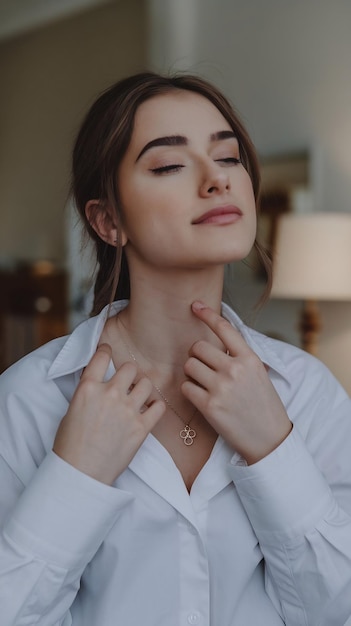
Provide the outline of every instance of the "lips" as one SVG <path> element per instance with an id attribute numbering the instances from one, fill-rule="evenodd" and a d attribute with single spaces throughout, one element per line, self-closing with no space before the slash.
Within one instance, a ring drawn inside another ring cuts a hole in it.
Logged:
<path id="1" fill-rule="evenodd" d="M 226 224 L 231 223 L 235 221 L 242 216 L 242 211 L 237 207 L 233 205 L 228 205 L 224 206 L 217 207 L 205 213 L 191 223 L 195 225 L 198 224 Z"/>

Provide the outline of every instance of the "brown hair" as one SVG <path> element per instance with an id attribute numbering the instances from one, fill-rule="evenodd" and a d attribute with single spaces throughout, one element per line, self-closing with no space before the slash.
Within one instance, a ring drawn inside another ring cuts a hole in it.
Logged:
<path id="1" fill-rule="evenodd" d="M 257 210 L 259 206 L 260 177 L 258 161 L 255 149 L 247 132 L 234 109 L 222 93 L 215 87 L 200 77 L 183 73 L 166 76 L 150 72 L 143 72 L 123 79 L 113 85 L 99 96 L 88 112 L 78 133 L 73 150 L 72 191 L 75 203 L 88 233 L 95 243 L 98 271 L 95 283 L 92 314 L 98 314 L 106 304 L 111 303 L 114 299 L 129 298 L 130 293 L 128 263 L 123 249 L 118 240 L 116 248 L 104 242 L 97 234 L 87 220 L 85 208 L 88 201 L 95 199 L 114 212 L 117 225 L 121 224 L 117 178 L 117 171 L 131 140 L 136 112 L 141 103 L 157 95 L 168 93 L 174 90 L 187 90 L 200 94 L 213 103 L 227 121 L 235 133 L 239 142 L 241 161 L 251 177 Z M 256 253 L 265 270 L 267 277 L 267 284 L 265 295 L 269 293 L 271 285 L 271 267 L 269 258 L 260 244 L 255 240 Z"/>

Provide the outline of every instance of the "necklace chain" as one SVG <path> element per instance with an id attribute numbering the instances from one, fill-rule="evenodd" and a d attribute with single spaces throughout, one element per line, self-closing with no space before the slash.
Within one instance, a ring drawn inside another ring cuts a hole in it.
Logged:
<path id="1" fill-rule="evenodd" d="M 146 373 L 140 365 L 136 357 L 125 340 L 122 333 L 120 333 L 122 341 L 129 355 L 133 360 L 136 364 L 144 376 L 149 379 L 153 387 L 166 404 L 172 411 L 180 420 L 184 424 L 184 428 L 179 432 L 179 436 L 183 441 L 184 445 L 189 446 L 193 444 L 194 440 L 197 435 L 196 431 L 192 428 L 190 428 L 190 424 L 194 417 L 197 411 L 196 406 L 192 415 L 188 421 L 185 421 L 179 413 L 164 394 L 160 388 L 156 385 Z M 124 329 L 124 327 L 122 323 L 117 316 L 117 324 Z"/>

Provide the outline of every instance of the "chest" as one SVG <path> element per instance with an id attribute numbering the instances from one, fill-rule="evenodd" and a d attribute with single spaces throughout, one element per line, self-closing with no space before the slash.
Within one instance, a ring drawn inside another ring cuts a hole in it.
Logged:
<path id="1" fill-rule="evenodd" d="M 195 480 L 209 459 L 218 436 L 214 430 L 202 416 L 197 414 L 188 426 L 183 423 L 170 411 L 166 411 L 166 413 L 153 431 L 154 436 L 168 453 L 182 476 L 183 481 L 189 493 Z"/>

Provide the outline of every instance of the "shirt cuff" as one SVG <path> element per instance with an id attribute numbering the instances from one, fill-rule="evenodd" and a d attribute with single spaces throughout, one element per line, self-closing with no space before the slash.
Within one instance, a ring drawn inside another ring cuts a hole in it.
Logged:
<path id="1" fill-rule="evenodd" d="M 18 501 L 5 527 L 4 532 L 7 538 L 12 544 L 16 544 L 17 549 L 40 560 L 53 563 L 64 568 L 83 567 L 91 560 L 118 517 L 122 509 L 133 499 L 133 495 L 102 483 L 81 472 L 57 456 L 54 452 L 50 452 L 44 460 Z"/>
<path id="2" fill-rule="evenodd" d="M 249 466 L 238 465 L 235 456 L 231 461 L 229 470 L 239 496 L 257 536 L 268 544 L 277 541 L 292 542 L 298 540 L 316 525 L 334 505 L 334 499 L 329 486 L 320 470 L 316 466 L 314 460 L 296 426 L 294 427 L 290 434 L 274 451 L 258 462 Z"/>

